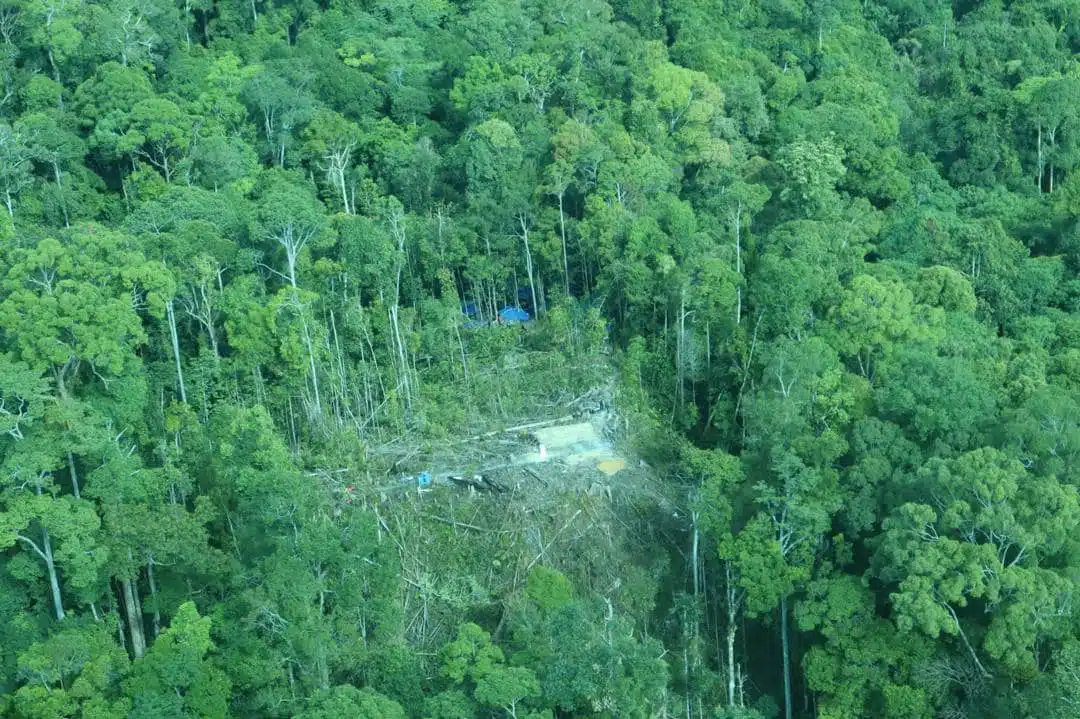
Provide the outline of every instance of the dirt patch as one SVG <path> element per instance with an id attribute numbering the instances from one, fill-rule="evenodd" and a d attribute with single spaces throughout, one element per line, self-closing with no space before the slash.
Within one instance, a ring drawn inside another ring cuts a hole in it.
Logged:
<path id="1" fill-rule="evenodd" d="M 546 446 L 549 452 L 554 452 L 577 445 L 597 445 L 601 444 L 601 439 L 594 425 L 588 421 L 573 424 L 536 429 L 533 434 L 541 445 Z"/>
<path id="2" fill-rule="evenodd" d="M 627 464 L 625 460 L 621 458 L 614 458 L 612 459 L 604 460 L 597 465 L 597 469 L 606 475 L 611 476 L 627 468 Z"/>
<path id="3" fill-rule="evenodd" d="M 598 466 L 617 457 L 613 446 L 602 437 L 598 427 L 593 422 L 581 422 L 572 424 L 541 428 L 532 433 L 538 445 L 537 453 L 530 453 L 521 459 L 528 461 L 560 460 L 572 466 L 586 464 Z"/>

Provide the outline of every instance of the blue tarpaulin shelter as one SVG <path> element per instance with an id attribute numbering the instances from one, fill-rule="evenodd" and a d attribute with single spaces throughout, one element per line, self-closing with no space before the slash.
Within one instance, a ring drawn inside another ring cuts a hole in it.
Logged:
<path id="1" fill-rule="evenodd" d="M 530 314 L 526 311 L 520 308 L 514 307 L 504 307 L 499 312 L 499 316 L 503 323 L 509 323 L 524 322 L 530 320 Z"/>

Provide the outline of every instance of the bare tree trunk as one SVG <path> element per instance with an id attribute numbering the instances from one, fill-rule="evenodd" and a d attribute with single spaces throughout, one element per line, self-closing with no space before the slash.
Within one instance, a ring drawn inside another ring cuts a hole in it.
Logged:
<path id="1" fill-rule="evenodd" d="M 348 379 L 339 337 L 336 325 L 335 313 L 330 309 L 330 321 L 335 353 L 335 368 L 338 374 L 339 384 L 338 390 L 340 395 L 340 402 L 344 407 L 346 413 L 352 416 L 353 412 L 349 399 Z"/>
<path id="2" fill-rule="evenodd" d="M 1042 187 L 1045 164 L 1043 152 L 1042 137 L 1042 127 L 1040 123 L 1037 129 L 1037 187 L 1041 195 L 1042 192 Z"/>
<path id="3" fill-rule="evenodd" d="M 185 0 L 185 39 L 186 47 L 190 50 L 191 43 L 190 30 L 190 23 L 192 19 L 190 0 Z"/>
<path id="4" fill-rule="evenodd" d="M 539 306 L 534 279 L 533 262 L 530 247 L 527 219 L 524 213 L 519 215 L 519 220 L 522 231 L 522 237 L 524 244 L 531 300 L 532 311 L 534 315 L 538 314 Z"/>
<path id="5" fill-rule="evenodd" d="M 463 372 L 463 376 L 467 389 L 469 382 L 469 374 L 466 354 L 458 323 L 455 322 L 454 328 L 456 337 L 459 345 L 459 349 L 462 363 Z"/>
<path id="6" fill-rule="evenodd" d="M 67 208 L 66 197 L 65 199 L 61 179 L 61 172 L 58 163 L 54 161 L 52 164 L 54 171 L 54 180 L 57 187 L 62 211 L 64 218 L 66 227 L 70 228 L 70 221 Z"/>
<path id="7" fill-rule="evenodd" d="M 683 658 L 684 682 L 687 687 L 687 693 L 685 697 L 685 719 L 692 719 L 692 713 L 690 687 L 690 678 L 689 655 L 688 650 L 684 645 L 683 652 Z"/>
<path id="8" fill-rule="evenodd" d="M 537 308 L 537 313 L 542 313 L 546 314 L 547 310 L 546 301 L 546 292 L 542 275 L 538 273 L 536 279 Z"/>
<path id="9" fill-rule="evenodd" d="M 735 216 L 735 242 L 736 270 L 740 283 L 736 288 L 737 299 L 736 316 L 736 325 L 739 325 L 741 321 L 742 301 L 742 287 L 741 283 L 742 277 L 741 254 L 741 226 L 742 200 L 738 201 Z"/>
<path id="10" fill-rule="evenodd" d="M 306 319 L 303 315 L 303 309 L 297 302 L 297 309 L 301 314 L 303 335 L 309 359 L 309 367 L 311 374 L 313 393 L 315 415 L 320 416 L 322 407 L 316 366 L 314 352 L 309 328 Z"/>
<path id="11" fill-rule="evenodd" d="M 207 281 L 202 280 L 197 287 L 193 284 L 189 285 L 187 295 L 180 297 L 188 316 L 197 321 L 202 328 L 206 331 L 214 357 L 216 363 L 220 358 L 219 345 L 215 327 L 213 302 L 211 298 L 213 290 Z M 217 272 L 218 278 L 219 293 L 223 291 L 221 277 L 224 271 L 220 267 Z"/>
<path id="12" fill-rule="evenodd" d="M 971 644 L 966 635 L 953 608 L 947 603 L 942 603 L 948 611 L 954 622 L 959 634 L 973 661 L 983 677 L 989 678 L 992 676 L 985 668 L 979 659 L 974 648 Z"/>
<path id="13" fill-rule="evenodd" d="M 734 618 L 729 615 L 728 622 L 728 706 L 735 706 L 735 669 L 735 638 L 735 627 Z"/>
<path id="14" fill-rule="evenodd" d="M 731 574 L 730 563 L 727 564 L 727 577 L 728 585 L 727 589 L 728 601 L 728 623 L 726 640 L 728 672 L 727 682 L 728 688 L 728 706 L 735 706 L 736 675 L 735 654 L 734 650 L 737 628 L 736 619 L 737 609 L 733 601 L 734 597 L 734 591 L 731 586 Z"/>
<path id="15" fill-rule="evenodd" d="M 698 526 L 698 514 L 695 510 L 692 514 L 693 533 L 692 540 L 692 551 L 691 555 L 693 564 L 692 568 L 693 590 L 694 597 L 698 598 L 700 584 L 699 577 L 699 563 L 700 561 L 699 554 L 700 532 Z"/>
<path id="16" fill-rule="evenodd" d="M 410 365 L 408 359 L 408 352 L 405 346 L 400 328 L 399 313 L 399 308 L 397 304 L 392 304 L 388 312 L 393 332 L 393 338 L 400 370 L 399 380 L 403 391 L 405 402 L 405 408 L 409 413 L 412 409 L 412 394 Z"/>
<path id="17" fill-rule="evenodd" d="M 171 342 L 176 366 L 180 395 L 182 402 L 187 405 L 186 385 L 184 380 L 174 309 L 173 302 L 171 298 L 166 306 Z"/>
<path id="18" fill-rule="evenodd" d="M 120 609 L 117 601 L 117 597 L 115 593 L 110 590 L 109 597 L 109 607 L 110 613 L 117 615 L 118 619 L 115 624 L 117 635 L 117 642 L 120 647 L 126 647 L 126 640 L 124 630 L 124 622 L 119 619 Z"/>
<path id="19" fill-rule="evenodd" d="M 782 652 L 785 708 L 785 719 L 792 719 L 793 715 L 791 677 L 787 597 L 782 595 L 780 601 Z"/>
<path id="20" fill-rule="evenodd" d="M 67 460 L 70 478 L 72 482 L 73 490 L 73 494 L 77 500 L 81 498 L 80 487 L 78 477 L 75 466 L 72 451 L 67 451 Z"/>
<path id="21" fill-rule="evenodd" d="M 346 150 L 343 157 L 338 157 L 333 165 L 335 173 L 338 179 L 338 183 L 342 198 L 345 215 L 355 214 L 350 204 L 349 197 L 345 177 L 345 172 L 348 162 L 348 153 Z"/>
<path id="22" fill-rule="evenodd" d="M 684 342 L 686 313 L 685 308 L 685 287 L 681 293 L 679 316 L 679 322 L 676 341 L 676 384 L 672 415 L 672 421 L 676 418 L 677 411 L 684 405 L 684 386 L 685 380 L 684 373 L 685 357 Z"/>
<path id="23" fill-rule="evenodd" d="M 292 289 L 295 308 L 301 319 L 303 338 L 308 355 L 312 384 L 315 416 L 321 416 L 321 402 L 313 344 L 309 328 L 303 307 L 300 301 L 296 276 L 296 267 L 298 258 L 310 236 L 298 236 L 290 226 L 278 240 L 285 250 L 289 282 Z"/>
<path id="24" fill-rule="evenodd" d="M 152 630 L 152 636 L 156 639 L 160 632 L 160 613 L 158 601 L 158 593 L 154 569 L 155 563 L 151 556 L 147 563 L 147 572 L 149 587 L 151 592 L 152 614 L 153 619 Z"/>
<path id="25" fill-rule="evenodd" d="M 397 357 L 400 367 L 399 382 L 403 391 L 406 412 L 411 414 L 413 403 L 413 390 L 410 365 L 408 359 L 408 352 L 401 333 L 399 312 L 401 293 L 401 283 L 404 265 L 407 260 L 406 248 L 407 236 L 403 224 L 404 216 L 397 212 L 391 218 L 391 228 L 397 242 L 397 249 L 395 287 L 393 300 L 388 309 Z"/>
<path id="26" fill-rule="evenodd" d="M 706 351 L 705 356 L 707 376 L 711 378 L 711 352 L 712 348 L 711 339 L 711 325 L 709 321 L 706 321 L 705 330 Z M 707 397 L 710 402 L 712 400 Z"/>
<path id="27" fill-rule="evenodd" d="M 218 340 L 216 334 L 216 329 L 212 318 L 210 318 L 206 325 L 207 332 L 215 362 L 220 362 L 220 353 Z"/>
<path id="28" fill-rule="evenodd" d="M 121 581 L 121 586 L 133 654 L 136 659 L 140 658 L 144 655 L 146 647 L 142 623 L 142 617 L 132 580 L 126 579 Z"/>
<path id="29" fill-rule="evenodd" d="M 55 56 L 52 48 L 50 44 L 47 55 L 54 74 L 54 80 L 60 88 L 58 95 L 58 109 L 63 110 L 64 108 L 62 83 L 59 68 L 55 60 Z M 51 14 L 46 24 L 47 28 L 51 27 Z"/>
<path id="30" fill-rule="evenodd" d="M 55 563 L 51 546 L 51 540 L 48 531 L 43 526 L 42 531 L 42 554 L 46 565 L 55 612 L 57 620 L 63 620 L 66 615 L 63 605 L 61 593 Z"/>
<path id="31" fill-rule="evenodd" d="M 40 547 L 30 538 L 20 534 L 15 535 L 16 539 L 31 547 L 45 563 L 49 579 L 54 608 L 57 620 L 63 620 L 66 615 L 64 608 L 52 549 L 50 536 L 46 528 L 41 526 L 42 543 Z M 36 488 L 36 493 L 40 497 L 43 491 L 39 484 Z"/>
<path id="32" fill-rule="evenodd" d="M 495 283 L 493 271 L 488 274 L 487 281 L 490 283 L 489 292 L 484 292 L 484 302 L 490 302 L 490 315 L 492 323 L 498 321 L 498 306 L 495 297 Z M 486 257 L 488 261 L 488 268 L 492 267 L 490 239 L 486 234 L 484 238 L 486 253 Z M 480 284 L 483 285 L 482 279 Z"/>
<path id="33" fill-rule="evenodd" d="M 564 278 L 567 296 L 571 295 L 569 280 L 568 261 L 566 233 L 563 201 L 564 203 L 564 191 L 559 191 L 558 196 L 561 240 L 564 269 Z"/>

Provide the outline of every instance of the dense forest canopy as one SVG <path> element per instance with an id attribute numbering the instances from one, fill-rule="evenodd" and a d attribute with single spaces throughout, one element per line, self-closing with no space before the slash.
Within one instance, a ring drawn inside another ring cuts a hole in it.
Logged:
<path id="1" fill-rule="evenodd" d="M 621 717 L 977 719 L 1080 717 L 1080 144 L 1080 3 L 1061 0 L 0 0 L 0 714 L 20 719 Z M 503 428 L 545 425 L 590 403 L 605 416 L 629 468 L 599 483 L 583 469 L 538 462 L 528 491 L 482 473 L 484 447 L 519 441 Z M 452 482 L 409 484 L 437 456 L 459 458 Z"/>

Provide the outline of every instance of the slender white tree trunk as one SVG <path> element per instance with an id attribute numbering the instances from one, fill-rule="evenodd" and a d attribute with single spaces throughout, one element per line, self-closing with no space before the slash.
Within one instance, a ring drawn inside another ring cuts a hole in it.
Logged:
<path id="1" fill-rule="evenodd" d="M 291 226 L 284 230 L 278 240 L 286 252 L 287 276 L 293 292 L 293 302 L 301 320 L 303 338 L 308 356 L 312 383 L 314 407 L 313 411 L 316 416 L 320 416 L 322 408 L 318 380 L 314 349 L 310 331 L 302 304 L 300 300 L 296 273 L 299 256 L 307 242 L 309 236 Z"/>
<path id="2" fill-rule="evenodd" d="M 303 335 L 309 359 L 309 368 L 311 375 L 313 393 L 315 415 L 321 415 L 321 401 L 315 355 L 309 327 L 303 312 L 303 308 L 298 303 L 297 310 L 301 315 Z"/>
<path id="3" fill-rule="evenodd" d="M 732 575 L 729 562 L 726 570 L 727 576 L 728 621 L 726 641 L 727 657 L 727 672 L 728 706 L 736 706 L 736 681 L 735 644 L 737 629 L 737 607 L 735 603 L 735 591 L 732 586 Z"/>
<path id="4" fill-rule="evenodd" d="M 567 296 L 571 294 L 569 282 L 568 260 L 566 234 L 564 211 L 564 191 L 560 191 L 558 195 L 561 241 L 564 270 L 564 279 Z"/>
<path id="5" fill-rule="evenodd" d="M 141 658 L 145 653 L 146 646 L 142 623 L 142 616 L 132 579 L 125 579 L 120 582 L 127 616 L 129 633 L 133 654 L 136 659 Z"/>
<path id="6" fill-rule="evenodd" d="M 781 627 L 783 672 L 784 687 L 785 719 L 792 719 L 793 715 L 789 636 L 788 617 L 787 596 L 781 596 L 780 601 Z"/>
<path id="7" fill-rule="evenodd" d="M 390 218 L 392 231 L 397 243 L 397 251 L 394 295 L 388 309 L 388 315 L 393 333 L 393 342 L 397 357 L 397 363 L 399 367 L 399 379 L 404 401 L 404 410 L 411 415 L 413 404 L 413 388 L 411 367 L 408 358 L 408 350 L 404 343 L 404 336 L 401 330 L 399 317 L 401 282 L 404 265 L 407 260 L 406 249 L 407 236 L 404 224 L 404 216 L 397 212 Z"/>
<path id="8" fill-rule="evenodd" d="M 698 526 L 698 514 L 696 511 L 692 513 L 693 535 L 692 540 L 692 559 L 693 565 L 692 569 L 693 589 L 694 598 L 698 597 L 700 584 L 699 577 L 699 565 L 700 561 L 699 554 L 700 532 Z"/>
<path id="9" fill-rule="evenodd" d="M 70 477 L 72 482 L 73 494 L 77 500 L 82 497 L 81 496 L 79 481 L 74 462 L 73 452 L 69 451 L 67 453 L 67 459 Z"/>
<path id="10" fill-rule="evenodd" d="M 52 164 L 54 172 L 54 180 L 57 187 L 62 211 L 64 218 L 66 227 L 70 227 L 70 221 L 68 213 L 67 205 L 63 190 L 61 179 L 61 172 L 58 163 L 54 161 Z"/>
<path id="11" fill-rule="evenodd" d="M 42 550 L 48 574 L 55 613 L 58 620 L 63 620 L 66 615 L 63 604 L 55 563 L 51 546 L 51 540 L 47 529 L 42 528 Z"/>
<path id="12" fill-rule="evenodd" d="M 342 197 L 343 204 L 345 215 L 353 214 L 350 207 L 345 177 L 344 166 L 338 170 L 339 185 Z"/>
<path id="13" fill-rule="evenodd" d="M 153 620 L 152 629 L 152 635 L 155 639 L 160 633 L 160 612 L 158 602 L 158 593 L 154 569 L 155 563 L 152 557 L 147 561 L 147 570 L 148 582 L 151 593 L 152 613 Z"/>
<path id="14" fill-rule="evenodd" d="M 1042 184 L 1045 164 L 1043 155 L 1042 132 L 1042 127 L 1040 123 L 1037 129 L 1037 187 L 1040 193 L 1042 192 Z"/>
<path id="15" fill-rule="evenodd" d="M 527 219 L 523 213 L 519 216 L 519 220 L 522 231 L 522 237 L 524 245 L 531 298 L 532 311 L 534 315 L 538 314 L 539 306 L 534 279 L 534 270 L 529 240 L 529 236 Z"/>
<path id="16" fill-rule="evenodd" d="M 742 200 L 738 201 L 734 219 L 735 221 L 735 247 L 736 269 L 740 284 L 736 288 L 737 301 L 736 312 L 736 325 L 741 324 L 742 298 L 742 287 L 741 283 L 742 277 L 741 254 L 741 226 Z"/>
<path id="17" fill-rule="evenodd" d="M 173 301 L 171 298 L 166 306 L 171 341 L 175 362 L 181 401 L 187 405 L 186 385 L 184 380 L 180 350 L 178 340 L 178 336 Z"/>

